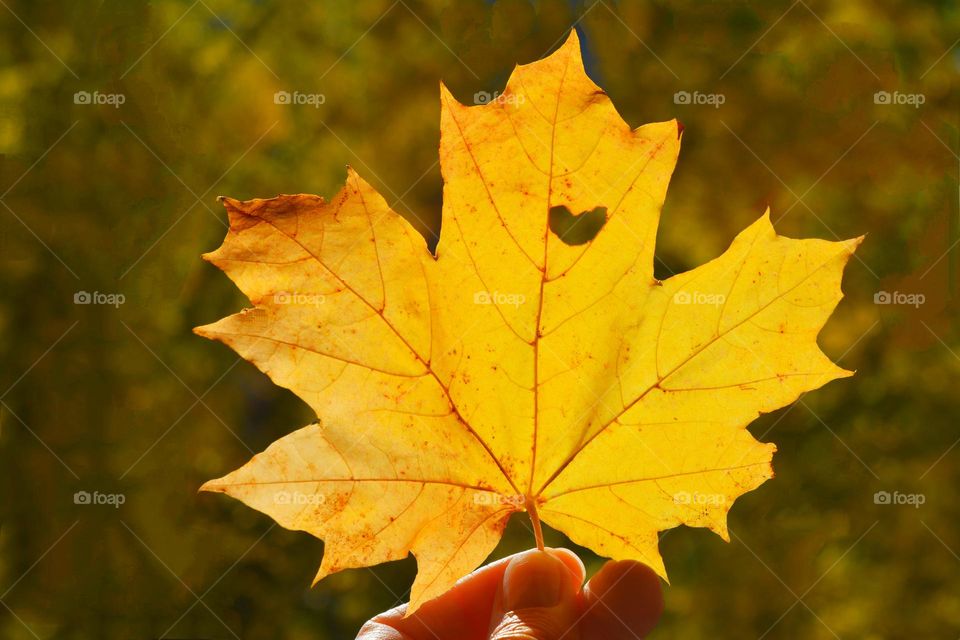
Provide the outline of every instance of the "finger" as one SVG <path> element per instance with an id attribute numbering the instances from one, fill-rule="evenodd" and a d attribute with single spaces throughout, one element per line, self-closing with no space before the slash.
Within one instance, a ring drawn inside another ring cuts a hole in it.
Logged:
<path id="1" fill-rule="evenodd" d="M 371 620 L 366 623 L 361 629 L 356 640 L 416 640 L 416 639 L 398 630 L 394 627 L 384 623 Z"/>
<path id="2" fill-rule="evenodd" d="M 570 551 L 549 549 L 545 551 L 534 550 L 517 555 L 509 563 L 504 573 L 502 585 L 494 601 L 490 636 L 491 640 L 557 640 L 562 637 L 566 640 L 578 640 L 574 629 L 581 609 L 578 594 L 584 575 L 584 569 L 578 558 Z"/>
<path id="3" fill-rule="evenodd" d="M 449 638 L 468 640 L 486 640 L 489 622 L 494 599 L 501 584 L 507 565 L 516 556 L 509 556 L 478 569 L 462 579 L 448 592 L 423 604 L 412 616 L 406 617 L 407 605 L 402 605 L 375 617 L 363 627 L 357 640 L 445 640 Z"/>
<path id="4" fill-rule="evenodd" d="M 586 609 L 581 625 L 582 640 L 634 640 L 645 637 L 656 625 L 663 612 L 663 597 L 659 578 L 653 570 L 641 563 L 627 560 L 618 562 L 610 561 L 584 587 L 583 598 Z"/>
<path id="5" fill-rule="evenodd" d="M 571 550 L 564 548 L 546 548 L 547 552 L 560 560 L 565 565 L 569 578 L 572 582 L 576 590 L 579 591 L 582 585 L 586 575 L 586 570 L 584 565 L 580 558 Z"/>

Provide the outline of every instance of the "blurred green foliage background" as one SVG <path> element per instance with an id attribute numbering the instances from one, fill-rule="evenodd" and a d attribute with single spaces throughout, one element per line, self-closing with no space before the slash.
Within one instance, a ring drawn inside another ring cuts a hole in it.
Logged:
<path id="1" fill-rule="evenodd" d="M 512 67 L 544 56 L 576 24 L 590 71 L 631 125 L 679 117 L 686 127 L 681 155 L 663 213 L 656 269 L 664 277 L 711 259 L 768 204 L 781 234 L 832 239 L 870 234 L 845 276 L 846 298 L 820 338 L 826 352 L 857 373 L 754 423 L 753 433 L 778 445 L 777 478 L 738 501 L 731 514 L 731 545 L 706 532 L 681 528 L 663 535 L 661 546 L 671 575 L 665 619 L 655 638 L 956 638 L 960 627 L 960 392 L 960 330 L 957 317 L 960 6 L 948 0 L 591 1 L 371 0 L 300 2 L 273 0 L 103 0 L 96 2 L 4 0 L 0 3 L 0 324 L 0 638 L 350 638 L 366 618 L 404 599 L 416 567 L 413 560 L 335 575 L 310 590 L 323 545 L 224 497 L 195 493 L 200 483 L 234 468 L 275 439 L 313 420 L 306 406 L 221 345 L 192 336 L 190 329 L 241 308 L 245 302 L 224 276 L 198 257 L 220 244 L 226 219 L 214 196 L 265 197 L 280 193 L 336 193 L 349 162 L 428 237 L 440 230 L 439 81 L 464 101 L 502 88 Z M 498 551 L 499 556 L 533 545 L 527 526 L 516 518 Z M 324 94 L 323 105 L 277 105 L 276 91 Z M 123 494 L 121 506 L 74 504 L 77 491 Z M 123 294 L 121 306 L 73 304 L 79 291 Z M 677 91 L 723 95 L 723 105 L 677 104 Z M 875 503 L 877 491 L 924 496 L 922 506 Z M 877 293 L 923 294 L 923 304 L 875 304 Z M 924 96 L 921 105 L 877 103 L 877 91 Z M 123 96 L 123 104 L 77 104 L 74 95 L 93 94 Z M 578 548 L 592 572 L 602 561 Z M 568 544 L 554 531 L 547 544 Z"/>

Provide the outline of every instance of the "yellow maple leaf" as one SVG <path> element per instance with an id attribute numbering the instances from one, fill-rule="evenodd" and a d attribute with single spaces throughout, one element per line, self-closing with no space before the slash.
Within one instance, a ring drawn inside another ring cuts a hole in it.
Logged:
<path id="1" fill-rule="evenodd" d="M 542 546 L 541 519 L 599 555 L 645 562 L 665 577 L 657 532 L 682 524 L 710 529 L 727 539 L 726 517 L 734 499 L 770 478 L 774 445 L 757 442 L 745 428 L 756 417 L 792 402 L 802 393 L 849 374 L 820 352 L 815 338 L 840 298 L 841 270 L 860 241 L 789 240 L 776 234 L 767 214 L 741 233 L 719 259 L 660 283 L 652 274 L 657 222 L 681 143 L 676 121 L 630 128 L 583 69 L 575 33 L 565 45 L 546 59 L 515 69 L 502 95 L 482 106 L 462 106 L 443 86 L 440 155 L 444 180 L 443 229 L 436 255 L 430 254 L 422 237 L 351 169 L 344 189 L 330 202 L 308 194 L 242 202 L 224 198 L 231 226 L 223 245 L 205 257 L 226 272 L 256 307 L 195 330 L 227 344 L 313 407 L 320 421 L 287 435 L 239 469 L 202 487 L 229 494 L 291 529 L 306 531 L 327 541 L 317 580 L 343 568 L 368 566 L 414 554 L 419 565 L 409 611 L 446 590 L 493 551 L 512 512 L 528 511 Z"/>

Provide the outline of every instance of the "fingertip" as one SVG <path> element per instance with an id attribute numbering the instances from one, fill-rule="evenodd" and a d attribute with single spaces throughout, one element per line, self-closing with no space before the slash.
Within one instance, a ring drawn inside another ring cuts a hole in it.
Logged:
<path id="1" fill-rule="evenodd" d="M 546 548 L 546 552 L 559 559 L 564 565 L 568 572 L 571 582 L 578 591 L 586 576 L 586 571 L 585 566 L 579 557 L 571 550 L 564 548 Z"/>
<path id="2" fill-rule="evenodd" d="M 409 640 L 409 636 L 402 633 L 393 627 L 376 621 L 368 621 L 361 629 L 356 640 Z"/>
<path id="3" fill-rule="evenodd" d="M 583 624 L 587 632 L 584 637 L 600 637 L 612 640 L 633 640 L 647 635 L 657 624 L 663 612 L 664 606 L 663 596 L 659 577 L 651 568 L 639 562 L 629 560 L 625 561 L 610 561 L 590 580 L 584 589 L 584 598 L 587 609 Z"/>
<path id="4" fill-rule="evenodd" d="M 507 611 L 537 607 L 551 607 L 561 602 L 565 595 L 576 593 L 580 585 L 571 586 L 570 571 L 565 561 L 555 553 L 532 550 L 516 555 L 506 567 L 503 580 L 503 603 Z"/>
<path id="5" fill-rule="evenodd" d="M 535 566 L 546 572 L 542 577 L 546 579 L 552 572 L 562 569 L 559 573 L 566 576 L 575 593 L 579 590 L 586 576 L 585 566 L 578 556 L 571 550 L 564 548 L 547 548 L 542 551 L 534 548 L 517 554 L 511 558 L 504 573 L 504 580 L 516 573 L 519 567 L 526 569 Z M 559 564 L 551 561 L 558 560 Z"/>
<path id="6" fill-rule="evenodd" d="M 545 640 L 549 638 L 566 638 L 578 640 L 577 621 L 582 611 L 579 595 L 583 572 L 582 566 L 576 556 L 567 550 L 557 549 L 534 550 L 519 553 L 511 559 L 504 572 L 502 587 L 496 598 L 488 638 L 492 639 L 535 638 Z"/>

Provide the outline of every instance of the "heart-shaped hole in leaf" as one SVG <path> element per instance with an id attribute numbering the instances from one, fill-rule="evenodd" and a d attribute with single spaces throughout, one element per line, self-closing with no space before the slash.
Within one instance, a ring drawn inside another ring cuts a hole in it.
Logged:
<path id="1" fill-rule="evenodd" d="M 549 228 L 565 243 L 573 246 L 585 244 L 595 238 L 606 222 L 606 207 L 599 206 L 589 211 L 584 211 L 575 215 L 564 205 L 552 206 L 549 212 Z"/>

